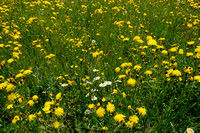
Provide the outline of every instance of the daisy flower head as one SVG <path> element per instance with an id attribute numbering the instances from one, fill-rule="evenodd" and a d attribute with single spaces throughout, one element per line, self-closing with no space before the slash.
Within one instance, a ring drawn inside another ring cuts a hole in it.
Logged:
<path id="1" fill-rule="evenodd" d="M 94 96 L 90 99 L 93 101 L 97 100 L 97 98 L 98 97 Z"/>
<path id="2" fill-rule="evenodd" d="M 65 87 L 69 85 L 66 83 L 61 84 L 62 87 Z"/>
<path id="3" fill-rule="evenodd" d="M 192 128 L 187 128 L 187 133 L 194 133 L 194 132 Z"/>
<path id="4" fill-rule="evenodd" d="M 93 72 L 98 72 L 100 70 L 96 69 L 93 69 Z"/>
<path id="5" fill-rule="evenodd" d="M 96 40 L 92 40 L 92 43 L 96 43 Z"/>
<path id="6" fill-rule="evenodd" d="M 85 97 L 88 97 L 90 94 L 91 93 L 87 93 Z"/>
<path id="7" fill-rule="evenodd" d="M 98 76 L 94 78 L 93 81 L 99 80 L 101 78 Z"/>
<path id="8" fill-rule="evenodd" d="M 108 84 L 102 83 L 98 85 L 100 86 L 98 87 L 104 87 Z"/>
<path id="9" fill-rule="evenodd" d="M 91 92 L 99 91 L 97 89 L 91 89 Z"/>
<path id="10" fill-rule="evenodd" d="M 85 110 L 84 114 L 87 115 L 91 113 L 92 112 L 88 109 L 86 110 Z"/>
<path id="11" fill-rule="evenodd" d="M 105 81 L 104 83 L 107 87 L 107 85 L 111 85 L 113 83 L 110 81 Z"/>

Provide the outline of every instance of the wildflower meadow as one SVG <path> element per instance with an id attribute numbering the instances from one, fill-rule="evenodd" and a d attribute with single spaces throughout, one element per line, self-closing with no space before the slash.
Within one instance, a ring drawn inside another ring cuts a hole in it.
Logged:
<path id="1" fill-rule="evenodd" d="M 114 132 L 153 133 L 196 133 L 200 132 L 200 14 L 200 4 L 199 0 L 33 0 L 0 0 L 0 133 L 22 133 L 30 132 L 34 133 L 53 132 L 76 133 L 74 132 L 86 133 L 105 132 L 110 133 Z"/>

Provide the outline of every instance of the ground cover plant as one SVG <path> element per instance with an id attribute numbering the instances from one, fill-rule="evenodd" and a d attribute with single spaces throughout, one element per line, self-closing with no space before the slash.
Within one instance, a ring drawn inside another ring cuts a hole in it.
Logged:
<path id="1" fill-rule="evenodd" d="M 0 107 L 0 132 L 92 132 L 134 132 L 141 133 L 145 132 L 150 133 L 178 132 L 182 133 L 191 132 L 200 132 L 200 96 L 200 20 L 199 16 L 200 8 L 200 2 L 196 0 L 83 0 L 38 0 L 34 1 L 28 0 L 2 0 L 0 3 Z"/>

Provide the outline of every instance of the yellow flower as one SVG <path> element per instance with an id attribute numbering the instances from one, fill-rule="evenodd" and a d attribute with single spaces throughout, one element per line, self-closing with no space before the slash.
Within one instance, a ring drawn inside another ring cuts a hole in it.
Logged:
<path id="1" fill-rule="evenodd" d="M 16 75 L 15 78 L 19 78 L 24 76 L 22 75 L 24 74 L 20 73 Z"/>
<path id="2" fill-rule="evenodd" d="M 8 84 L 6 88 L 7 92 L 13 91 L 16 87 L 16 86 L 12 84 Z"/>
<path id="3" fill-rule="evenodd" d="M 92 109 L 96 106 L 94 104 L 90 104 L 87 106 L 91 109 Z"/>
<path id="4" fill-rule="evenodd" d="M 128 105 L 128 109 L 132 109 L 131 105 Z"/>
<path id="5" fill-rule="evenodd" d="M 12 121 L 13 125 L 14 124 L 19 120 L 20 120 L 19 116 L 15 116 Z"/>
<path id="6" fill-rule="evenodd" d="M 38 98 L 37 94 L 36 96 L 35 94 L 32 98 L 33 100 L 37 100 Z"/>
<path id="7" fill-rule="evenodd" d="M 14 93 L 11 93 L 11 94 L 7 96 L 7 99 L 10 101 L 14 101 L 17 97 L 18 96 Z"/>
<path id="8" fill-rule="evenodd" d="M 140 108 L 136 108 L 136 111 L 140 112 L 138 113 L 141 114 L 144 116 L 146 115 L 146 109 L 141 107 Z"/>
<path id="9" fill-rule="evenodd" d="M 137 124 L 139 120 L 139 118 L 135 115 L 129 117 L 129 121 L 130 121 Z"/>
<path id="10" fill-rule="evenodd" d="M 118 73 L 120 70 L 120 68 L 118 67 L 114 69 L 116 70 L 115 71 Z"/>
<path id="11" fill-rule="evenodd" d="M 41 114 L 41 111 L 40 111 L 36 114 L 39 115 Z"/>
<path id="12" fill-rule="evenodd" d="M 102 102 L 105 102 L 106 100 L 104 96 L 102 99 Z"/>
<path id="13" fill-rule="evenodd" d="M 141 39 L 137 40 L 135 40 L 139 43 L 143 43 L 145 42 Z"/>
<path id="14" fill-rule="evenodd" d="M 113 94 L 117 94 L 117 89 L 114 89 L 113 92 Z"/>
<path id="15" fill-rule="evenodd" d="M 30 114 L 28 118 L 29 118 L 29 121 L 35 120 L 33 119 L 37 117 L 36 116 L 35 114 Z"/>
<path id="16" fill-rule="evenodd" d="M 123 41 L 129 41 L 129 38 L 124 38 Z"/>
<path id="17" fill-rule="evenodd" d="M 195 42 L 195 41 L 191 41 L 186 43 L 189 45 L 193 45 Z"/>
<path id="18" fill-rule="evenodd" d="M 4 80 L 4 78 L 1 74 L 0 77 L 0 82 Z"/>
<path id="19" fill-rule="evenodd" d="M 135 41 L 140 40 L 140 37 L 139 36 L 135 36 L 133 39 L 133 40 L 137 40 Z"/>
<path id="20" fill-rule="evenodd" d="M 18 100 L 20 104 L 22 102 L 22 98 L 20 98 Z"/>
<path id="21" fill-rule="evenodd" d="M 125 123 L 128 128 L 132 128 L 133 126 L 133 122 L 129 121 Z"/>
<path id="22" fill-rule="evenodd" d="M 121 79 L 126 77 L 126 75 L 119 75 L 118 78 Z"/>
<path id="23" fill-rule="evenodd" d="M 58 93 L 56 96 L 56 100 L 60 99 L 61 101 L 61 97 L 62 93 Z"/>
<path id="24" fill-rule="evenodd" d="M 178 47 L 173 47 L 169 50 L 172 52 L 176 52 L 178 49 Z"/>
<path id="25" fill-rule="evenodd" d="M 196 81 L 200 82 L 200 76 L 198 75 L 196 76 L 194 76 L 194 80 L 198 80 Z"/>
<path id="26" fill-rule="evenodd" d="M 126 95 L 124 91 L 122 94 L 123 98 L 126 98 Z"/>
<path id="27" fill-rule="evenodd" d="M 51 106 L 49 105 L 47 106 L 45 106 L 42 110 L 47 114 L 51 112 L 50 109 Z"/>
<path id="28" fill-rule="evenodd" d="M 163 49 L 161 53 L 166 55 L 167 53 L 168 55 L 168 51 L 164 50 Z"/>
<path id="29" fill-rule="evenodd" d="M 146 75 L 151 75 L 152 73 L 152 71 L 148 70 L 146 71 L 145 72 Z"/>
<path id="30" fill-rule="evenodd" d="M 15 60 L 11 58 L 12 59 L 10 59 L 6 62 L 11 63 Z"/>
<path id="31" fill-rule="evenodd" d="M 109 101 L 106 107 L 106 110 L 111 113 L 115 111 L 115 107 L 113 103 L 112 105 Z"/>
<path id="32" fill-rule="evenodd" d="M 141 70 L 139 69 L 143 68 L 139 65 L 135 65 L 133 69 L 137 70 Z"/>
<path id="33" fill-rule="evenodd" d="M 187 57 L 192 56 L 193 56 L 193 53 L 191 52 L 187 52 L 186 55 Z"/>
<path id="34" fill-rule="evenodd" d="M 33 100 L 29 100 L 28 103 L 29 106 L 33 106 L 34 102 Z"/>
<path id="35" fill-rule="evenodd" d="M 173 70 L 172 72 L 172 76 L 177 76 L 177 77 L 181 76 L 181 72 L 178 70 Z"/>
<path id="36" fill-rule="evenodd" d="M 26 75 L 33 73 L 32 72 L 31 70 L 30 70 L 26 70 L 22 73 Z"/>
<path id="37" fill-rule="evenodd" d="M 96 112 L 97 116 L 101 118 L 102 117 L 104 117 L 105 113 L 105 109 L 101 107 L 99 107 Z"/>
<path id="38" fill-rule="evenodd" d="M 183 49 L 179 49 L 179 54 L 183 54 L 183 52 L 184 54 Z"/>
<path id="39" fill-rule="evenodd" d="M 11 109 L 13 106 L 13 104 L 9 104 L 7 107 L 7 109 Z"/>
<path id="40" fill-rule="evenodd" d="M 151 39 L 147 41 L 148 46 L 149 45 L 156 46 L 157 45 L 157 41 L 155 39 Z"/>
<path id="41" fill-rule="evenodd" d="M 62 108 L 58 107 L 59 108 L 56 108 L 54 112 L 57 117 L 58 115 L 58 117 L 63 115 L 64 114 L 64 110 Z"/>
<path id="42" fill-rule="evenodd" d="M 61 124 L 57 121 L 56 120 L 53 124 L 53 125 L 54 128 L 58 128 L 60 125 Z"/>
<path id="43" fill-rule="evenodd" d="M 147 36 L 147 40 L 149 40 L 153 39 L 152 36 Z"/>
<path id="44" fill-rule="evenodd" d="M 0 84 L 0 90 L 6 87 L 8 83 L 6 80 L 5 82 Z"/>
<path id="45" fill-rule="evenodd" d="M 186 25 L 190 28 L 193 26 L 191 25 L 193 24 L 189 23 Z"/>
<path id="46" fill-rule="evenodd" d="M 135 86 L 136 82 L 136 80 L 131 78 L 129 80 L 128 78 L 127 84 L 133 86 Z"/>
<path id="47" fill-rule="evenodd" d="M 126 116 L 122 114 L 117 114 L 114 118 L 115 121 L 119 122 L 124 121 L 124 119 Z"/>
<path id="48" fill-rule="evenodd" d="M 102 126 L 102 130 L 106 130 L 104 131 L 108 130 L 108 128 L 104 126 L 103 128 Z"/>

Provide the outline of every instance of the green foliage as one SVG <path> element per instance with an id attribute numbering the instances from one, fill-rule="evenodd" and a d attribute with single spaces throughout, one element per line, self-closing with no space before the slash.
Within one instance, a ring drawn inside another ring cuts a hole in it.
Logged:
<path id="1" fill-rule="evenodd" d="M 0 2 L 0 106 L 0 132 L 117 132 L 188 132 L 189 128 L 195 132 L 200 132 L 200 117 L 199 113 L 200 107 L 199 89 L 200 77 L 200 18 L 199 14 L 200 2 L 193 0 L 179 0 L 175 1 L 167 0 L 148 0 L 144 1 L 136 0 L 60 0 L 16 1 L 10 0 Z"/>

